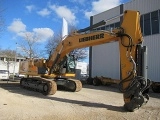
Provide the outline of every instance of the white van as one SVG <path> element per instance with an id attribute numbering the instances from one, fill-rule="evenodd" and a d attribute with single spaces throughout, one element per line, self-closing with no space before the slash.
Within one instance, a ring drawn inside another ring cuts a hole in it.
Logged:
<path id="1" fill-rule="evenodd" d="M 0 80 L 4 80 L 9 79 L 9 71 L 7 70 L 0 70 Z"/>

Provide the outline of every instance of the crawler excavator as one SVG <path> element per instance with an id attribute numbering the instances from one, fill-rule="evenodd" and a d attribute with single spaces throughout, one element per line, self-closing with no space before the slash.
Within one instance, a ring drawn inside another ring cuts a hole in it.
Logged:
<path id="1" fill-rule="evenodd" d="M 20 82 L 21 86 L 38 90 L 46 95 L 50 95 L 55 93 L 57 89 L 57 85 L 60 85 L 71 91 L 79 91 L 82 87 L 81 81 L 71 78 L 75 74 L 70 74 L 68 65 L 69 61 L 67 57 L 69 53 L 75 49 L 93 46 L 107 43 L 115 41 L 115 42 L 119 42 L 120 63 L 121 73 L 120 89 L 123 93 L 124 103 L 124 107 L 129 111 L 133 111 L 141 107 L 142 105 L 147 103 L 149 99 L 149 95 L 143 92 L 150 86 L 150 82 L 146 76 L 145 71 L 147 71 L 145 62 L 146 61 L 142 59 L 147 57 L 145 57 L 146 46 L 143 46 L 143 39 L 140 26 L 140 14 L 138 11 L 126 10 L 123 15 L 123 20 L 121 26 L 112 30 L 113 31 L 99 30 L 95 31 L 91 30 L 101 24 L 105 25 L 108 20 L 101 21 L 101 22 L 84 29 L 82 29 L 69 35 L 60 43 L 58 45 L 55 51 L 51 55 L 48 60 L 38 59 L 28 59 L 20 63 L 20 73 L 29 76 L 26 78 L 22 78 Z M 73 71 L 70 69 L 71 73 Z M 72 55 L 69 57 L 72 58 Z"/>

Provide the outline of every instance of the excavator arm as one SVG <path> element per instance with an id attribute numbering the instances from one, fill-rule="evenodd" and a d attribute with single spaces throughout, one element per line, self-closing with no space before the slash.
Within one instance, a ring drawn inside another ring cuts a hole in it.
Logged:
<path id="1" fill-rule="evenodd" d="M 147 94 L 143 94 L 144 90 L 148 88 L 149 87 L 149 83 L 148 82 L 145 78 L 141 76 L 137 76 L 137 67 L 138 69 L 137 60 L 136 62 L 137 58 L 138 51 L 137 47 L 142 45 L 143 39 L 140 26 L 140 16 L 139 12 L 135 11 L 128 10 L 124 12 L 123 21 L 120 28 L 114 29 L 113 31 L 109 32 L 104 30 L 102 31 L 90 31 L 86 33 L 85 32 L 79 33 L 75 33 L 68 36 L 58 45 L 55 51 L 50 57 L 50 58 L 47 63 L 47 67 L 48 67 L 50 71 L 54 68 L 54 66 L 60 62 L 64 57 L 67 54 L 75 49 L 80 48 L 88 47 L 98 45 L 115 41 L 119 42 L 120 59 L 121 75 L 120 89 L 123 93 L 125 105 L 124 105 L 127 110 L 132 111 L 140 107 L 145 103 L 147 103 L 149 97 Z"/>

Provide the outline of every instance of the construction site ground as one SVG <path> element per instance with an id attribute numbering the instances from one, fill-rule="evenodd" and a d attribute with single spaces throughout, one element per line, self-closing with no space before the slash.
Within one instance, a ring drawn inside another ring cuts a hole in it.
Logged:
<path id="1" fill-rule="evenodd" d="M 134 112 L 127 112 L 123 107 L 124 103 L 123 99 L 123 95 L 118 89 L 118 85 L 104 86 L 95 86 L 84 84 L 82 90 L 78 92 L 67 92 L 62 90 L 58 90 L 54 95 L 46 96 L 40 93 L 33 91 L 24 89 L 19 86 L 19 81 L 0 81 L 0 120 L 160 120 L 160 94 L 154 93 L 150 89 L 150 98 L 149 102 L 138 110 Z"/>

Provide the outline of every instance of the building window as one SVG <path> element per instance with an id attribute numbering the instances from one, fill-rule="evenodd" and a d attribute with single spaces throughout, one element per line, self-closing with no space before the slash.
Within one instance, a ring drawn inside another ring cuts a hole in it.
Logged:
<path id="1" fill-rule="evenodd" d="M 160 9 L 159 11 L 159 34 L 160 32 Z"/>
<path id="2" fill-rule="evenodd" d="M 110 28 L 108 24 L 106 27 L 106 30 L 110 30 Z"/>
<path id="3" fill-rule="evenodd" d="M 151 35 L 151 26 L 150 22 L 151 24 L 150 19 L 150 13 L 146 14 L 144 16 L 144 35 Z"/>
<path id="4" fill-rule="evenodd" d="M 143 15 L 141 15 L 140 20 L 140 24 L 142 35 L 143 33 Z"/>
<path id="5" fill-rule="evenodd" d="M 120 27 L 120 22 L 116 22 L 116 23 L 111 24 L 97 28 L 94 30 L 105 30 L 110 31 L 115 28 Z"/>
<path id="6" fill-rule="evenodd" d="M 153 11 L 155 12 L 151 12 L 151 20 L 152 30 L 152 34 L 155 34 L 159 33 L 159 24 L 158 15 L 158 11 Z"/>
<path id="7" fill-rule="evenodd" d="M 110 31 L 111 30 L 115 28 L 113 23 L 112 25 L 111 23 L 110 27 Z"/>
<path id="8" fill-rule="evenodd" d="M 120 22 L 116 22 L 118 23 L 115 23 L 115 28 L 121 27 L 120 26 Z"/>
<path id="9" fill-rule="evenodd" d="M 100 28 L 97 28 L 97 30 L 100 30 Z"/>
<path id="10" fill-rule="evenodd" d="M 104 26 L 100 28 L 102 29 L 100 30 L 105 30 L 105 26 Z"/>

